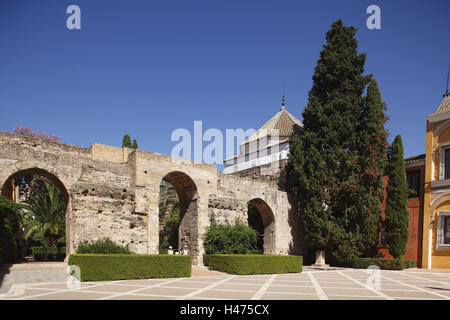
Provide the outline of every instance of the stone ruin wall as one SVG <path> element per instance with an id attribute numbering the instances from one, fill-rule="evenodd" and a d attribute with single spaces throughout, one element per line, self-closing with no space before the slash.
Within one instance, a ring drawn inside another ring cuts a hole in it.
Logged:
<path id="1" fill-rule="evenodd" d="M 92 160 L 91 149 L 66 144 L 50 142 L 6 133 L 0 133 L 0 187 L 2 187 L 10 176 L 18 172 L 32 168 L 40 168 L 58 178 L 68 192 L 68 208 L 66 216 L 66 239 L 68 252 L 73 253 L 80 241 L 97 239 L 108 236 L 116 243 L 129 246 L 132 251 L 146 254 L 147 248 L 147 216 L 134 212 L 135 193 L 131 181 L 131 168 L 125 165 L 111 162 Z"/>
<path id="2" fill-rule="evenodd" d="M 216 166 L 184 160 L 146 151 L 95 144 L 90 148 L 52 142 L 0 132 L 0 187 L 4 187 L 8 179 L 17 172 L 32 168 L 39 168 L 58 178 L 68 192 L 68 208 L 66 216 L 66 226 L 67 254 L 74 253 L 79 242 L 107 237 L 122 245 L 128 245 L 131 250 L 137 253 L 158 253 L 159 231 L 159 187 L 162 179 L 166 177 L 173 179 L 171 183 L 190 196 L 185 202 L 187 209 L 180 227 L 180 245 L 188 244 L 195 264 L 202 264 L 203 246 L 203 238 L 213 212 L 219 224 L 227 221 L 231 223 L 238 219 L 247 223 L 247 202 L 253 199 L 261 199 L 270 207 L 274 216 L 274 222 L 268 230 L 265 253 L 282 254 L 302 254 L 304 250 L 301 221 L 287 194 L 278 187 L 276 181 L 266 181 L 223 174 L 217 171 Z M 189 185 L 189 178 L 195 184 L 195 193 Z M 181 174 L 170 174 L 177 171 Z"/>

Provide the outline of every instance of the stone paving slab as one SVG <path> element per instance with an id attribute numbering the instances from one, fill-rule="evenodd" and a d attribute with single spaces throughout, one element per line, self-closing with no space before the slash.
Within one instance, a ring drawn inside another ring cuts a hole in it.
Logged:
<path id="1" fill-rule="evenodd" d="M 378 284 L 371 282 L 373 275 L 365 270 L 352 269 L 318 270 L 305 268 L 301 274 L 255 275 L 240 276 L 214 272 L 209 274 L 207 269 L 193 267 L 200 272 L 193 272 L 193 276 L 189 278 L 126 280 L 116 281 L 82 282 L 79 289 L 68 286 L 66 270 L 48 269 L 39 270 L 25 269 L 16 269 L 5 275 L 2 282 L 2 289 L 9 283 L 10 289 L 0 291 L 0 299 L 37 300 L 161 300 L 250 300 L 254 299 L 259 300 L 388 300 L 450 300 L 450 273 L 410 271 L 393 271 L 381 270 L 378 275 Z"/>

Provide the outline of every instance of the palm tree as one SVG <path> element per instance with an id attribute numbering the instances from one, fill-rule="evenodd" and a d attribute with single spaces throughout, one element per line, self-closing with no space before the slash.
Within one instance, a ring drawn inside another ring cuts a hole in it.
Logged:
<path id="1" fill-rule="evenodd" d="M 23 219 L 23 223 L 25 227 L 24 238 L 27 239 L 30 235 L 35 234 L 43 243 L 46 247 L 55 247 L 60 239 L 65 237 L 65 222 L 66 202 L 60 189 L 52 183 L 38 179 L 33 181 L 31 194 L 26 201 L 30 209 L 24 212 Z"/>

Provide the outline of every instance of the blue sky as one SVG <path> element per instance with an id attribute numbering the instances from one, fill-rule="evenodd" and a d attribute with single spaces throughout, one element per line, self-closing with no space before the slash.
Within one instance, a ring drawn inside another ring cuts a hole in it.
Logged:
<path id="1" fill-rule="evenodd" d="M 16 125 L 62 136 L 62 142 L 88 147 L 95 142 L 120 146 L 125 132 L 137 139 L 141 149 L 168 154 L 176 143 L 170 141 L 172 131 L 180 127 L 193 131 L 194 120 L 203 120 L 203 129 L 259 128 L 279 110 L 283 91 L 287 94 L 287 109 L 302 121 L 301 113 L 306 104 L 315 65 L 325 41 L 325 34 L 334 20 L 341 18 L 345 25 L 356 26 L 359 51 L 367 53 L 366 74 L 372 74 L 377 80 L 391 119 L 387 126 L 393 136 L 401 133 L 405 148 L 405 157 L 425 153 L 426 116 L 436 110 L 444 94 L 450 54 L 450 1 L 341 1 L 191 0 L 118 0 L 114 1 L 88 0 L 0 0 L 0 131 L 11 132 Z M 71 3 L 81 7 L 81 30 L 68 30 L 66 26 L 66 9 Z M 376 3 L 381 9 L 381 30 L 369 30 L 366 26 L 366 7 Z"/>

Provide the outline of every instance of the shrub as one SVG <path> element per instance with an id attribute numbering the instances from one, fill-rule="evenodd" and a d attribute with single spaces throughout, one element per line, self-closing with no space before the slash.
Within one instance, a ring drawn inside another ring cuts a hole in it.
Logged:
<path id="1" fill-rule="evenodd" d="M 33 257 L 36 261 L 62 261 L 65 259 L 66 255 L 66 247 L 46 247 L 40 246 L 42 247 L 33 247 L 31 248 Z"/>
<path id="2" fill-rule="evenodd" d="M 256 250 L 257 250 L 257 244 L 258 236 L 257 231 L 249 227 L 238 221 L 235 225 L 218 225 L 213 220 L 204 237 L 204 246 L 206 254 L 249 254 Z"/>
<path id="3" fill-rule="evenodd" d="M 86 241 L 79 243 L 77 250 L 77 254 L 131 254 L 132 252 L 126 247 L 118 245 L 108 238 L 104 238 L 102 239 L 90 242 Z"/>
<path id="4" fill-rule="evenodd" d="M 75 254 L 70 256 L 69 261 L 69 265 L 77 265 L 80 269 L 80 281 L 103 281 L 116 280 L 137 279 L 160 278 L 191 277 L 191 256 L 187 255 L 154 255 L 122 254 Z"/>
<path id="5" fill-rule="evenodd" d="M 3 263 L 3 250 L 4 249 L 0 248 L 0 267 Z"/>
<path id="6" fill-rule="evenodd" d="M 367 269 L 370 265 L 375 265 L 384 270 L 402 270 L 408 268 L 412 268 L 416 267 L 416 260 L 412 259 L 396 259 L 374 258 L 360 258 L 354 256 L 345 260 L 342 260 L 335 266 L 361 269 Z"/>
<path id="7" fill-rule="evenodd" d="M 241 275 L 256 274 L 290 273 L 298 273 L 302 271 L 303 261 L 303 256 L 285 255 L 255 255 L 245 254 L 241 255 L 233 254 L 214 254 L 212 255 L 207 255 L 206 260 L 210 268 L 211 269 L 228 273 Z"/>
<path id="8" fill-rule="evenodd" d="M 50 141 L 54 141 L 58 142 L 61 138 L 53 134 L 47 134 L 42 132 L 38 133 L 33 132 L 30 128 L 27 127 L 15 126 L 13 132 L 20 135 L 32 137 Z"/>
<path id="9" fill-rule="evenodd" d="M 384 270 L 402 270 L 408 268 L 412 268 L 417 267 L 416 260 L 412 259 L 395 259 L 373 258 L 355 258 L 351 260 L 351 267 L 361 269 L 367 269 L 371 265 L 375 265 Z"/>

